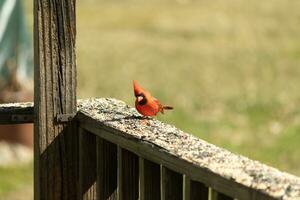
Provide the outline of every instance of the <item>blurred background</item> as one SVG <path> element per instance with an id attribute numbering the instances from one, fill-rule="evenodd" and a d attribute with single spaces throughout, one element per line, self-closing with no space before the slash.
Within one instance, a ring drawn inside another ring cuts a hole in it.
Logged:
<path id="1" fill-rule="evenodd" d="M 19 0 L 0 0 L 0 103 L 4 103 L 26 101 L 33 101 L 33 58 L 31 29 L 24 17 L 25 13 L 29 13 L 22 5 L 23 1 Z M 32 143 L 33 145 L 33 128 L 32 124 L 24 124 L 20 125 L 0 125 L 0 199 L 6 200 L 15 199 L 32 199 L 33 171 L 32 163 L 33 157 Z"/>
<path id="2" fill-rule="evenodd" d="M 96 97 L 112 97 L 120 99 L 133 106 L 134 102 L 131 80 L 135 79 L 164 103 L 173 105 L 175 110 L 158 117 L 162 121 L 173 124 L 183 130 L 212 143 L 296 175 L 300 176 L 300 33 L 300 0 L 270 0 L 266 1 L 254 0 L 250 1 L 240 0 L 150 0 L 86 0 L 77 2 L 77 44 L 78 90 L 79 98 Z M 8 167 L 0 167 L 0 199 L 21 199 L 13 194 L 27 193 L 23 199 L 32 199 L 32 161 L 26 164 L 12 165 Z M 29 32 L 32 34 L 33 25 L 32 14 L 32 1 L 24 1 L 26 19 Z"/>

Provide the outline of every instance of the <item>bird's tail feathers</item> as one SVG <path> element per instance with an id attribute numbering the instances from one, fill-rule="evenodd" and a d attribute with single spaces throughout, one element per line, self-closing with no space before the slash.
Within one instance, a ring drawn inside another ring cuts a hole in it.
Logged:
<path id="1" fill-rule="evenodd" d="M 174 108 L 174 107 L 166 105 L 167 106 L 163 106 L 163 109 L 169 110 L 173 110 Z"/>
<path id="2" fill-rule="evenodd" d="M 165 105 L 161 107 L 160 111 L 163 115 L 164 114 L 164 110 L 172 110 L 175 108 L 171 106 L 167 106 Z"/>

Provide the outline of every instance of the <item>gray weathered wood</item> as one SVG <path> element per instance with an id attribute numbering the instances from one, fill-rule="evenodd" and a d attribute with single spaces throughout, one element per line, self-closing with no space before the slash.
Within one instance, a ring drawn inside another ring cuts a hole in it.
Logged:
<path id="1" fill-rule="evenodd" d="M 163 166 L 161 166 L 161 200 L 182 200 L 183 198 L 183 175 L 169 169 Z"/>
<path id="2" fill-rule="evenodd" d="M 96 161 L 96 151 L 97 153 L 96 144 L 96 137 L 95 135 L 90 133 L 83 129 L 79 129 L 79 199 L 84 200 L 96 200 L 96 182 L 97 178 L 96 169 L 97 168 Z"/>
<path id="3" fill-rule="evenodd" d="M 141 123 L 141 119 L 134 109 L 132 109 L 122 102 L 114 99 L 90 99 L 81 103 L 80 112 L 78 116 L 80 125 L 111 142 L 119 145 L 146 159 L 163 165 L 182 174 L 186 174 L 193 179 L 213 188 L 222 193 L 227 195 L 246 200 L 260 199 L 294 199 L 300 197 L 300 178 L 280 171 L 239 155 L 234 154 L 183 132 L 173 126 L 162 123 L 156 120 L 149 120 L 147 124 Z"/>
<path id="4" fill-rule="evenodd" d="M 161 194 L 160 193 L 160 165 L 147 160 L 140 157 L 139 160 L 139 181 L 140 187 L 139 185 L 140 190 L 139 194 L 140 194 L 139 200 L 145 200 L 160 199 Z"/>
<path id="5" fill-rule="evenodd" d="M 184 200 L 208 200 L 209 195 L 209 191 L 208 187 L 207 187 L 202 183 L 195 181 L 191 180 L 186 174 L 184 177 Z"/>
<path id="6" fill-rule="evenodd" d="M 32 123 L 33 121 L 33 103 L 31 102 L 24 102 L 20 103 L 16 103 L 0 104 L 0 124 L 15 124 L 28 123 Z"/>
<path id="7" fill-rule="evenodd" d="M 35 129 L 34 148 L 35 155 L 34 162 L 34 196 L 35 200 L 64 199 L 77 199 L 78 195 L 78 135 L 76 132 L 77 127 L 75 123 L 71 122 L 62 124 L 56 124 L 55 119 L 58 114 L 66 114 L 76 112 L 76 69 L 75 46 L 76 26 L 75 21 L 75 0 L 59 0 L 55 1 L 49 0 L 34 0 L 34 78 L 34 106 Z"/>
<path id="8" fill-rule="evenodd" d="M 209 199 L 214 200 L 232 200 L 235 198 L 230 197 L 215 190 L 211 189 L 210 188 L 211 198 Z M 241 196 L 240 198 L 242 198 Z"/>
<path id="9" fill-rule="evenodd" d="M 100 200 L 113 200 L 117 199 L 117 145 L 111 143 L 99 137 L 97 137 L 97 199 Z"/>
<path id="10" fill-rule="evenodd" d="M 139 160 L 137 156 L 131 152 L 125 149 L 123 149 L 119 147 L 118 150 L 118 199 L 121 200 L 137 200 L 139 196 Z"/>

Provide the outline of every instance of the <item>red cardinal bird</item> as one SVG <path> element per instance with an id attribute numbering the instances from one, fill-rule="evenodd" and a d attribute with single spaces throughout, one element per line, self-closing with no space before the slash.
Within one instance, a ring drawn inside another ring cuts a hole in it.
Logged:
<path id="1" fill-rule="evenodd" d="M 163 114 L 165 109 L 167 110 L 171 110 L 174 108 L 171 106 L 165 106 L 163 105 L 147 91 L 142 88 L 138 85 L 137 81 L 134 80 L 133 83 L 134 90 L 134 94 L 136 98 L 135 105 L 136 108 L 139 113 L 145 116 L 156 116 L 158 112 L 161 112 Z"/>

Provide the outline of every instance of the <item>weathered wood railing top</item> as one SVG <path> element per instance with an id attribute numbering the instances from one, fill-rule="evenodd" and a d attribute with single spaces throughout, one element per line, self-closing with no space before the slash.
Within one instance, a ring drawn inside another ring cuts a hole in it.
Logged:
<path id="1" fill-rule="evenodd" d="M 248 200 L 250 195 L 254 199 L 267 199 L 271 197 L 278 199 L 300 199 L 300 178 L 280 171 L 276 169 L 233 153 L 204 141 L 182 131 L 171 125 L 166 124 L 154 119 L 144 119 L 132 108 L 121 101 L 107 98 L 102 98 L 98 99 L 78 100 L 78 107 L 79 111 L 77 117 L 81 126 L 92 132 L 97 132 L 97 130 L 106 130 L 106 133 L 101 135 L 104 139 L 108 139 L 127 149 L 132 151 L 145 158 L 163 165 L 180 173 L 188 175 L 196 180 L 206 184 L 213 188 L 232 196 L 246 196 Z M 9 110 L 13 113 L 20 114 L 22 109 L 26 110 L 26 114 L 28 114 L 28 110 L 32 110 L 32 104 L 18 104 L 2 105 L 0 108 L 0 115 L 2 116 Z"/>
<path id="2" fill-rule="evenodd" d="M 118 135 L 139 144 L 136 148 L 141 148 L 139 152 L 144 156 L 149 157 L 150 160 L 160 159 L 170 168 L 183 173 L 188 174 L 192 177 L 196 177 L 202 182 L 215 187 L 222 191 L 225 186 L 219 185 L 227 182 L 238 183 L 236 186 L 231 188 L 233 195 L 238 192 L 245 193 L 251 193 L 249 189 L 251 188 L 273 197 L 283 199 L 296 198 L 300 198 L 300 178 L 296 177 L 242 156 L 234 154 L 226 150 L 206 142 L 198 138 L 184 132 L 171 125 L 163 123 L 155 119 L 147 120 L 147 125 L 135 109 L 130 107 L 121 101 L 113 99 L 92 99 L 90 100 L 81 101 L 79 117 L 80 121 L 85 121 L 92 128 L 104 128 L 114 132 Z M 132 143 L 127 143 L 126 147 L 130 148 L 134 148 Z M 217 181 L 221 179 L 225 179 L 222 181 Z M 144 148 L 140 147 L 144 144 Z"/>
<path id="3" fill-rule="evenodd" d="M 9 124 L 28 123 L 32 123 L 33 121 L 33 103 L 31 102 L 27 102 L 23 103 L 16 103 L 0 104 L 0 124 Z"/>

